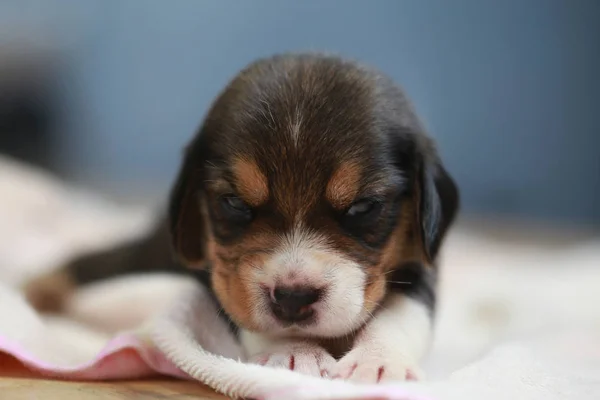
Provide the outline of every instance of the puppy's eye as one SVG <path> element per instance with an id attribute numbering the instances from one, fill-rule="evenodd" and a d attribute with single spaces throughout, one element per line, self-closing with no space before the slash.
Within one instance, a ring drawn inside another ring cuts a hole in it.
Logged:
<path id="1" fill-rule="evenodd" d="M 229 216 L 247 219 L 251 218 L 251 209 L 243 200 L 238 197 L 234 195 L 228 194 L 230 195 L 225 195 L 220 198 L 220 202 L 222 207 L 227 213 Z"/>
<path id="2" fill-rule="evenodd" d="M 228 207 L 235 210 L 242 211 L 246 210 L 248 208 L 244 202 L 244 201 L 239 198 L 239 197 L 232 195 L 225 195 L 227 196 L 223 196 L 222 200 L 227 206 Z"/>
<path id="3" fill-rule="evenodd" d="M 385 229 L 384 225 L 389 218 L 382 218 L 384 210 L 384 203 L 378 199 L 362 199 L 351 205 L 341 217 L 340 222 L 342 229 L 348 234 L 368 246 L 377 246 Z"/>
<path id="4" fill-rule="evenodd" d="M 346 217 L 357 217 L 367 215 L 375 211 L 378 207 L 379 203 L 369 199 L 364 199 L 366 200 L 361 200 L 353 204 L 346 212 Z"/>

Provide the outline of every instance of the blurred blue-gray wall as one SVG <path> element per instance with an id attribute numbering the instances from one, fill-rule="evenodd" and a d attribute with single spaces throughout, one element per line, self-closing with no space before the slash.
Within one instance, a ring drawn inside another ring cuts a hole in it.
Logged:
<path id="1" fill-rule="evenodd" d="M 512 0 L 501 1 L 461 0 L 296 1 L 156 0 L 3 0 L 0 4 L 0 41 L 55 54 L 60 60 L 60 102 L 63 113 L 61 161 L 74 177 L 134 186 L 150 185 L 166 191 L 178 165 L 181 148 L 194 132 L 214 96 L 239 69 L 257 57 L 290 50 L 328 50 L 365 61 L 390 74 L 406 89 L 439 145 L 446 164 L 461 185 L 465 211 L 504 213 L 600 224 L 600 0 Z"/>

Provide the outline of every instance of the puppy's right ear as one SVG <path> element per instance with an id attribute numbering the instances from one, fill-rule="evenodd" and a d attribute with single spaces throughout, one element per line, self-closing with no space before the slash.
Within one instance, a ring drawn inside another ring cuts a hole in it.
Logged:
<path id="1" fill-rule="evenodd" d="M 437 257 L 438 251 L 450 227 L 454 221 L 459 208 L 459 192 L 456 183 L 439 160 L 436 155 L 422 155 L 419 161 L 418 177 L 420 190 L 419 213 L 419 223 L 424 251 L 428 261 L 433 263 Z"/>
<path id="2" fill-rule="evenodd" d="M 181 261 L 187 265 L 200 266 L 205 257 L 205 228 L 202 202 L 204 179 L 204 157 L 196 151 L 198 144 L 193 143 L 186 148 L 183 162 L 171 193 L 169 205 L 169 222 L 172 245 L 174 252 Z"/>

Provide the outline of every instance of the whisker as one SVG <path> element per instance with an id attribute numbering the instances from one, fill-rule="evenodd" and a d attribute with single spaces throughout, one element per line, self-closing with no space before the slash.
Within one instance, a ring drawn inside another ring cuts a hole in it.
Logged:
<path id="1" fill-rule="evenodd" d="M 380 304 L 377 302 L 372 300 L 364 299 L 364 302 L 370 304 Z"/>
<path id="2" fill-rule="evenodd" d="M 375 305 L 374 309 L 375 308 L 376 308 L 381 304 L 379 303 L 374 301 L 369 301 L 367 304 Z M 366 312 L 371 313 L 371 311 L 367 310 L 365 310 Z M 372 314 L 371 315 L 372 317 Z"/>
<path id="3" fill-rule="evenodd" d="M 217 309 L 216 318 L 214 319 L 218 320 L 221 316 L 223 314 L 224 316 L 224 311 L 222 307 L 220 307 Z"/>
<path id="4" fill-rule="evenodd" d="M 377 274 L 376 277 L 380 277 L 383 276 L 396 272 L 396 270 L 389 270 L 391 271 L 387 271 L 383 273 Z"/>
<path id="5" fill-rule="evenodd" d="M 413 284 L 413 282 L 405 281 L 393 281 L 387 280 L 384 282 L 389 283 L 402 284 L 409 285 Z M 376 278 L 375 279 L 368 281 L 364 284 L 368 285 L 374 283 Z"/>

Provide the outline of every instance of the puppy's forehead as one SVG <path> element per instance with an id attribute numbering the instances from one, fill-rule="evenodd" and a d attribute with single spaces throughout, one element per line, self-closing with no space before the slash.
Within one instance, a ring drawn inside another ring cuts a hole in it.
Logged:
<path id="1" fill-rule="evenodd" d="M 227 142 L 229 152 L 256 153 L 259 159 L 279 159 L 283 156 L 299 158 L 311 155 L 326 159 L 348 152 L 356 152 L 368 135 L 360 134 L 371 130 L 376 123 L 373 110 L 375 102 L 375 81 L 370 75 L 354 66 L 332 59 L 281 58 L 255 64 L 244 71 L 232 82 L 214 108 L 210 119 L 220 127 L 213 134 L 218 135 L 220 141 Z M 335 151 L 324 152 L 326 146 Z"/>
<path id="2" fill-rule="evenodd" d="M 388 128 L 385 118 L 385 109 L 379 77 L 355 64 L 345 62 L 334 58 L 282 57 L 254 64 L 237 76 L 214 105 L 205 123 L 206 144 L 210 149 L 209 153 L 216 157 L 229 169 L 246 200 L 254 205 L 272 199 L 281 210 L 296 215 L 299 209 L 310 207 L 325 196 L 334 206 L 342 207 L 351 201 L 366 178 L 375 179 L 370 173 L 374 171 L 385 172 L 391 161 Z"/>
<path id="3" fill-rule="evenodd" d="M 375 91 L 374 80 L 365 72 L 352 65 L 347 65 L 336 60 L 308 59 L 283 59 L 256 65 L 243 73 L 233 82 L 228 91 L 226 106 L 227 114 L 220 138 L 227 142 L 226 150 L 230 157 L 249 157 L 261 164 L 260 168 L 268 175 L 276 175 L 287 181 L 296 181 L 310 178 L 325 177 L 334 172 L 327 169 L 351 160 L 370 158 L 376 144 Z"/>

